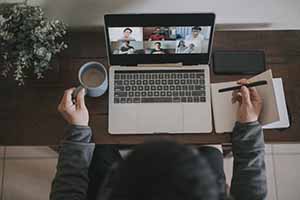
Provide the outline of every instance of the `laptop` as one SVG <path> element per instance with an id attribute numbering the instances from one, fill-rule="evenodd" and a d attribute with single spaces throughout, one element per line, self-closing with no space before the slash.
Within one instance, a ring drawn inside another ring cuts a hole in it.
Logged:
<path id="1" fill-rule="evenodd" d="M 215 19 L 215 13 L 173 13 L 171 14 L 111 14 L 105 15 L 105 32 L 109 65 L 109 134 L 169 134 L 192 133 L 210 133 L 212 129 L 211 96 L 210 89 L 210 73 L 209 64 L 213 38 Z"/>

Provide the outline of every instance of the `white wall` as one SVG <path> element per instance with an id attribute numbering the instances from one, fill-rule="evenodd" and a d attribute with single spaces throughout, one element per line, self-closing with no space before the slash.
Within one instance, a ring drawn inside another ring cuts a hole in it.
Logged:
<path id="1" fill-rule="evenodd" d="M 30 4 L 41 5 L 49 16 L 61 19 L 70 25 L 76 27 L 83 27 L 81 26 L 91 27 L 103 25 L 103 13 L 124 13 L 128 12 L 132 13 L 137 12 L 215 12 L 217 16 L 216 23 L 223 26 L 219 26 L 219 28 L 274 29 L 300 29 L 300 0 L 28 0 Z M 15 1 L 21 1 L 19 0 L 0 0 L 0 2 Z"/>

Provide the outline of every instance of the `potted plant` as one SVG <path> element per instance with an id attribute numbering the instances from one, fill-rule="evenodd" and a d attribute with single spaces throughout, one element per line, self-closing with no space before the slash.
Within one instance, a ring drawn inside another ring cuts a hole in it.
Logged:
<path id="1" fill-rule="evenodd" d="M 58 20 L 47 20 L 42 9 L 38 6 L 31 6 L 26 4 L 0 4 L 0 72 L 4 77 L 13 76 L 19 85 L 23 85 L 26 77 L 33 73 L 37 79 L 43 78 L 44 73 L 51 68 L 50 65 L 51 59 L 58 53 L 67 47 L 63 40 L 63 37 L 66 33 L 66 27 L 64 23 Z"/>

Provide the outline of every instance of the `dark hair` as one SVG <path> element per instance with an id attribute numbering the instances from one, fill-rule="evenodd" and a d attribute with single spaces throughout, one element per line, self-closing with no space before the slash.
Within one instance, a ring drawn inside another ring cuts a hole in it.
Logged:
<path id="1" fill-rule="evenodd" d="M 128 30 L 129 30 L 131 34 L 133 31 L 131 28 L 126 28 L 122 31 L 125 32 Z"/>
<path id="2" fill-rule="evenodd" d="M 182 42 L 185 47 L 185 43 L 184 40 L 180 40 L 177 47 L 180 47 L 180 45 Z"/>
<path id="3" fill-rule="evenodd" d="M 195 30 L 201 31 L 203 29 L 199 26 L 194 26 L 193 28 L 192 26 L 192 31 Z"/>
<path id="4" fill-rule="evenodd" d="M 112 189 L 108 200 L 178 200 L 216 200 L 218 197 L 218 191 L 216 183 L 216 179 L 209 166 L 205 158 L 203 157 L 192 148 L 169 141 L 152 141 L 139 146 L 121 163 L 113 176 Z"/>
<path id="5" fill-rule="evenodd" d="M 154 43 L 155 45 L 158 44 L 161 46 L 161 42 L 156 42 Z"/>

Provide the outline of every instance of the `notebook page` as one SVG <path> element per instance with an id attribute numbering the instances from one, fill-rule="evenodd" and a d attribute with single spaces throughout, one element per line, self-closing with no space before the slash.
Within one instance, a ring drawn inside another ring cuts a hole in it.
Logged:
<path id="1" fill-rule="evenodd" d="M 233 128 L 236 121 L 236 116 L 238 105 L 238 103 L 232 104 L 231 100 L 232 96 L 232 92 L 227 92 L 219 93 L 218 90 L 224 88 L 230 87 L 233 86 L 237 86 L 236 81 L 232 81 L 234 82 L 227 82 L 211 84 L 212 107 L 213 111 L 213 118 L 214 122 L 215 130 L 218 133 L 231 132 Z"/>
<path id="2" fill-rule="evenodd" d="M 277 104 L 279 115 L 280 120 L 276 122 L 271 123 L 264 126 L 262 127 L 265 129 L 285 128 L 287 128 L 290 126 L 290 123 L 287 108 L 284 91 L 282 79 L 280 78 L 274 78 L 273 81 L 275 92 L 275 93 Z"/>

